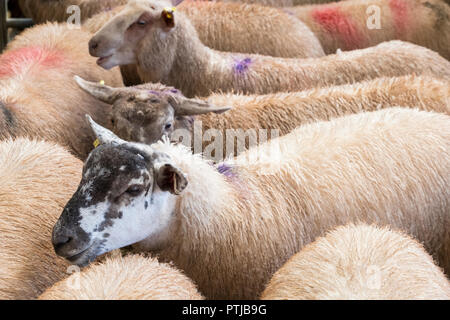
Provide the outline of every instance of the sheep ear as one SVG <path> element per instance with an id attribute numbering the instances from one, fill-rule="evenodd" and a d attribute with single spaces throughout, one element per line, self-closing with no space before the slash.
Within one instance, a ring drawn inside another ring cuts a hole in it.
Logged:
<path id="1" fill-rule="evenodd" d="M 101 83 L 98 83 L 87 81 L 78 76 L 74 76 L 75 80 L 81 89 L 82 89 L 94 97 L 101 101 L 112 105 L 117 98 L 118 96 L 119 89 L 113 88 L 105 85 Z"/>
<path id="2" fill-rule="evenodd" d="M 121 139 L 112 132 L 109 130 L 96 123 L 89 115 L 86 115 L 86 118 L 95 135 L 97 139 L 94 143 L 95 148 L 96 147 L 100 144 L 123 144 L 127 143 L 126 141 Z"/>
<path id="3" fill-rule="evenodd" d="M 233 107 L 229 106 L 219 107 L 211 105 L 207 102 L 201 100 L 184 98 L 176 98 L 169 96 L 168 100 L 174 109 L 177 116 L 185 116 L 205 114 L 213 112 L 214 113 L 223 113 L 231 109 Z"/>
<path id="4" fill-rule="evenodd" d="M 161 190 L 169 192 L 173 194 L 178 195 L 185 189 L 188 183 L 187 179 L 183 172 L 179 169 L 171 164 L 167 163 L 163 163 L 160 167 L 156 169 L 157 176 L 156 181 Z"/>
<path id="5" fill-rule="evenodd" d="M 174 13 L 176 9 L 175 7 L 167 7 L 165 8 L 164 8 L 161 14 L 161 17 L 165 24 L 165 25 L 168 29 L 172 29 L 175 25 L 175 18 Z"/>

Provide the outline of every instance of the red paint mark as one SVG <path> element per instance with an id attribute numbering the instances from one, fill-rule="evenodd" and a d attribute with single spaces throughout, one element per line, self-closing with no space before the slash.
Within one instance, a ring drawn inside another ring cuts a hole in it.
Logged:
<path id="1" fill-rule="evenodd" d="M 320 24 L 329 34 L 337 36 L 340 41 L 344 43 L 345 47 L 340 49 L 349 50 L 363 48 L 365 45 L 365 39 L 363 35 L 358 29 L 355 23 L 350 16 L 343 12 L 342 12 L 340 8 L 336 6 L 322 6 L 312 11 L 312 17 L 316 23 Z"/>
<path id="2" fill-rule="evenodd" d="M 56 50 L 50 50 L 39 47 L 33 46 L 31 47 L 26 47 L 12 50 L 0 55 L 0 77 L 6 77 L 24 73 L 30 70 L 35 70 L 33 67 L 56 68 L 62 66 L 64 58 L 62 53 Z"/>
<path id="3" fill-rule="evenodd" d="M 409 22 L 408 10 L 407 1 L 403 0 L 390 0 L 389 4 L 393 17 L 395 28 L 397 35 L 403 35 L 406 33 Z"/>

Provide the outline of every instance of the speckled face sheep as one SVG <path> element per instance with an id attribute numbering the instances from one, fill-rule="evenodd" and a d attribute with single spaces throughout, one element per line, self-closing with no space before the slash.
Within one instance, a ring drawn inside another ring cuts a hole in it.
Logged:
<path id="1" fill-rule="evenodd" d="M 442 0 L 369 0 L 365 1 L 355 0 L 347 0 L 326 5 L 299 6 L 284 10 L 297 17 L 311 28 L 318 38 L 327 54 L 335 53 L 337 49 L 350 50 L 369 47 L 382 42 L 396 39 L 411 42 L 428 48 L 439 53 L 443 57 L 450 59 L 450 6 Z"/>
<path id="2" fill-rule="evenodd" d="M 168 1 L 138 0 L 131 0 L 124 9 L 100 30 L 90 41 L 89 48 L 91 55 L 98 57 L 97 63 L 107 69 L 120 65 L 137 64 L 138 76 L 146 82 L 160 82 L 178 88 L 188 97 L 205 96 L 220 90 L 259 94 L 284 91 L 297 91 L 310 88 L 356 82 L 383 76 L 397 76 L 409 74 L 427 74 L 450 79 L 450 62 L 430 50 L 408 43 L 397 41 L 386 42 L 375 47 L 318 58 L 302 59 L 287 59 L 247 54 L 215 51 L 202 44 L 193 26 L 181 12 L 174 12 Z"/>
<path id="3" fill-rule="evenodd" d="M 242 298 L 254 299 L 260 295 L 272 274 L 305 245 L 335 226 L 358 221 L 388 225 L 405 231 L 420 240 L 446 271 L 450 271 L 449 251 L 450 175 L 450 117 L 446 115 L 409 109 L 395 108 L 343 117 L 327 122 L 318 122 L 300 127 L 289 134 L 271 141 L 215 166 L 181 145 L 160 142 L 151 146 L 127 142 L 91 121 L 92 126 L 102 144 L 91 152 L 85 164 L 79 188 L 67 204 L 54 228 L 52 239 L 56 252 L 76 264 L 85 265 L 102 253 L 134 243 L 135 250 L 158 251 L 160 261 L 172 261 L 192 279 L 206 297 L 219 299 Z"/>
<path id="4" fill-rule="evenodd" d="M 149 258 L 138 255 L 129 255 L 122 257 L 119 252 L 114 254 L 103 261 L 92 265 L 78 273 L 73 274 L 69 277 L 57 283 L 42 294 L 38 299 L 43 300 L 199 300 L 204 299 L 190 279 L 174 267 L 167 264 L 160 263 L 154 258 Z"/>
<path id="5" fill-rule="evenodd" d="M 281 268 L 275 274 L 262 295 L 263 300 L 322 300 L 326 299 L 395 300 L 435 300 L 439 299 L 450 300 L 450 283 L 440 268 L 435 265 L 433 260 L 420 243 L 405 234 L 385 228 L 365 225 L 348 225 L 339 227 L 308 245 L 295 255 Z"/>
<path id="6" fill-rule="evenodd" d="M 299 126 L 313 121 L 326 120 L 350 114 L 399 106 L 439 112 L 450 114 L 450 82 L 428 77 L 406 76 L 395 78 L 382 78 L 359 83 L 291 93 L 282 93 L 259 96 L 251 96 L 228 94 L 214 94 L 206 99 L 190 99 L 183 96 L 179 90 L 159 84 L 148 84 L 126 88 L 114 88 L 94 82 L 89 82 L 77 77 L 76 81 L 82 88 L 103 102 L 112 104 L 111 119 L 111 129 L 122 139 L 149 144 L 156 142 L 165 135 L 176 141 L 182 140 L 185 145 L 193 148 L 194 152 L 202 152 L 205 157 L 221 160 L 228 155 L 234 155 L 256 144 L 257 140 L 250 142 L 250 133 L 263 129 L 268 129 L 267 140 L 273 137 L 273 130 L 277 130 L 277 135 L 285 135 Z M 228 148 L 226 139 L 217 143 L 219 136 L 212 142 L 207 132 L 220 133 L 223 138 L 234 129 L 242 130 L 243 134 L 237 138 L 242 147 Z M 204 151 L 220 143 L 213 156 Z M 232 110 L 221 114 L 228 109 L 228 105 L 234 106 Z M 201 144 L 196 144 L 194 140 L 200 140 Z"/>

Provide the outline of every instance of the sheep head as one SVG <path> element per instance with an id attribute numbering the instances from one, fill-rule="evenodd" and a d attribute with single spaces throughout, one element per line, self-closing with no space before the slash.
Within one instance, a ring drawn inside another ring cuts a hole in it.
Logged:
<path id="1" fill-rule="evenodd" d="M 111 121 L 111 125 L 113 132 L 123 139 L 149 144 L 156 142 L 165 136 L 170 139 L 175 130 L 189 130 L 191 125 L 191 117 L 197 115 L 209 113 L 223 113 L 231 108 L 227 106 L 223 107 L 218 107 L 211 105 L 207 102 L 196 99 L 190 99 L 183 96 L 179 90 L 159 84 L 147 84 L 134 87 L 120 88 L 112 88 L 102 84 L 86 81 L 79 77 L 75 77 L 76 81 L 81 88 L 93 96 L 101 101 L 112 105 Z"/>
<path id="2" fill-rule="evenodd" d="M 100 143 L 89 155 L 84 165 L 82 177 L 79 187 L 64 209 L 53 230 L 52 240 L 56 253 L 77 265 L 84 266 L 102 254 L 143 240 L 150 237 L 156 248 L 165 243 L 173 222 L 176 198 L 187 186 L 187 179 L 183 172 L 172 163 L 170 156 L 162 152 L 158 152 L 146 145 L 124 141 L 96 123 L 88 115 L 88 120 Z"/>
<path id="3" fill-rule="evenodd" d="M 169 0 L 163 0 L 159 1 L 151 0 L 131 0 L 123 9 L 99 30 L 89 42 L 89 51 L 91 55 L 99 58 L 96 62 L 106 70 L 119 65 L 135 64 L 137 61 L 136 53 L 144 37 L 150 36 L 154 33 L 158 33 L 161 37 L 175 27 L 175 6 L 183 1 Z"/>

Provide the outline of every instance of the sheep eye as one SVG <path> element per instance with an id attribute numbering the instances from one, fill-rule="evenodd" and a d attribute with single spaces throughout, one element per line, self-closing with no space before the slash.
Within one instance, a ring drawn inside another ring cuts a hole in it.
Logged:
<path id="1" fill-rule="evenodd" d="M 161 101 L 157 99 L 150 99 L 150 102 L 153 103 L 158 103 Z"/>
<path id="2" fill-rule="evenodd" d="M 142 26 L 146 25 L 146 21 L 140 20 L 138 22 L 137 20 L 137 24 L 140 26 Z"/>
<path id="3" fill-rule="evenodd" d="M 114 127 L 115 121 L 114 119 L 111 119 L 111 123 Z"/>
<path id="4" fill-rule="evenodd" d="M 171 129 L 172 125 L 171 123 L 167 123 L 165 126 L 165 130 L 167 130 Z"/>
<path id="5" fill-rule="evenodd" d="M 142 189 L 142 187 L 137 185 L 132 185 L 134 186 L 130 186 L 126 191 L 126 193 L 132 196 L 136 196 L 140 194 Z"/>

